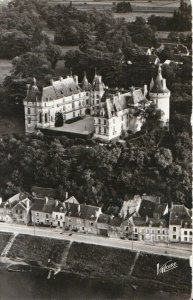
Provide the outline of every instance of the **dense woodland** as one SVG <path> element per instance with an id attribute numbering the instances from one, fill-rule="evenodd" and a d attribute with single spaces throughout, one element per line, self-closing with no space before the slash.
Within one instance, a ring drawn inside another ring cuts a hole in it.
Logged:
<path id="1" fill-rule="evenodd" d="M 92 140 L 85 141 L 77 139 L 71 140 L 64 137 L 53 137 L 36 134 L 29 136 L 4 136 L 0 141 L 0 191 L 5 199 L 20 190 L 29 190 L 33 184 L 56 188 L 60 199 L 66 190 L 80 201 L 89 204 L 102 205 L 104 212 L 116 214 L 126 196 L 145 193 L 159 195 L 163 201 L 184 203 L 191 208 L 191 128 L 190 124 L 191 108 L 191 65 L 187 63 L 181 65 L 173 64 L 163 66 L 163 75 L 167 80 L 167 84 L 172 93 L 171 98 L 171 122 L 169 131 L 159 127 L 155 118 L 149 116 L 140 133 L 134 134 L 128 132 L 125 136 L 125 145 L 118 144 L 103 146 Z M 127 61 L 144 54 L 141 46 L 157 46 L 155 24 L 147 24 L 143 18 L 138 18 L 132 23 L 127 23 L 122 19 L 115 20 L 109 12 L 81 12 L 70 6 L 58 5 L 52 8 L 43 2 L 23 0 L 16 0 L 9 3 L 7 8 L 0 17 L 0 57 L 13 59 L 13 66 L 12 75 L 7 77 L 0 89 L 0 109 L 2 113 L 12 112 L 20 117 L 23 113 L 22 101 L 26 93 L 26 85 L 34 75 L 40 86 L 48 82 L 50 78 L 55 76 L 55 67 L 58 60 L 64 58 L 66 71 L 70 68 L 81 77 L 86 70 L 90 81 L 94 74 L 94 67 L 103 77 L 104 83 L 109 86 L 127 88 L 132 85 L 139 86 L 150 81 L 151 77 L 156 75 L 156 66 L 150 66 L 144 61 L 133 66 L 129 65 Z M 42 32 L 43 25 L 42 20 L 55 32 L 55 42 L 64 45 L 79 45 L 79 49 L 75 51 L 69 51 L 63 58 L 59 47 L 51 43 L 47 37 Z M 165 49 L 163 53 L 157 53 L 161 61 L 171 57 L 170 49 Z M 181 37 L 185 43 L 190 43 L 191 38 Z"/>

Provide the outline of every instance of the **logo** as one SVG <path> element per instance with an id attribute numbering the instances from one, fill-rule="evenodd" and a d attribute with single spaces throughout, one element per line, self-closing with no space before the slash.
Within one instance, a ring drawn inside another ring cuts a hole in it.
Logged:
<path id="1" fill-rule="evenodd" d="M 168 261 L 160 267 L 160 265 L 158 262 L 157 267 L 157 275 L 165 273 L 174 269 L 178 267 L 177 263 L 175 262 L 173 262 L 170 260 Z"/>

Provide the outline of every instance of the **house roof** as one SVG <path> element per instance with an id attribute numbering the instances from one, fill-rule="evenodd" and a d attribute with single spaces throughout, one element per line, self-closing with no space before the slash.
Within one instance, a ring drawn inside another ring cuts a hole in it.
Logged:
<path id="1" fill-rule="evenodd" d="M 191 222 L 191 216 L 188 210 L 184 205 L 174 204 L 173 204 L 171 208 L 170 214 L 170 218 L 169 223 L 171 225 L 181 225 L 183 223 L 187 222 Z"/>
<path id="2" fill-rule="evenodd" d="M 40 197 L 44 197 L 55 198 L 56 194 L 56 190 L 52 188 L 48 188 L 42 187 L 32 186 L 31 190 L 32 194 L 35 194 L 35 196 Z"/>
<path id="3" fill-rule="evenodd" d="M 97 214 L 95 213 L 99 212 L 100 208 L 98 207 L 84 204 L 66 203 L 66 207 L 67 211 L 66 216 L 71 217 L 75 217 L 92 221 L 92 220 L 95 221 L 97 220 Z"/>
<path id="4" fill-rule="evenodd" d="M 153 218 L 149 218 L 148 221 L 148 225 L 151 225 L 153 227 L 157 227 L 161 226 L 166 227 L 167 225 L 167 223 L 165 219 L 159 219 Z"/>
<path id="5" fill-rule="evenodd" d="M 152 195 L 142 195 L 142 200 L 144 200 L 152 202 L 156 204 L 159 204 L 160 202 L 160 197 Z"/>
<path id="6" fill-rule="evenodd" d="M 162 215 L 163 215 L 164 212 L 168 204 L 166 203 L 162 203 L 164 204 L 156 204 L 154 212 L 155 213 Z"/>
<path id="7" fill-rule="evenodd" d="M 36 199 L 32 207 L 32 211 L 35 211 L 47 213 L 52 213 L 56 205 L 56 201 L 52 199 L 48 199 L 48 201 L 45 200 L 47 199 Z"/>
<path id="8" fill-rule="evenodd" d="M 97 222 L 98 223 L 104 223 L 108 224 L 110 219 L 110 216 L 106 214 L 100 214 L 98 219 Z"/>
<path id="9" fill-rule="evenodd" d="M 147 224 L 145 220 L 143 218 L 139 217 L 134 217 L 132 218 L 134 226 L 146 226 Z"/>
<path id="10" fill-rule="evenodd" d="M 20 202 L 24 202 L 22 201 L 28 197 L 28 195 L 29 194 L 22 192 L 20 193 L 19 193 L 15 195 L 10 198 L 4 203 L 4 207 L 11 209 Z"/>
<path id="11" fill-rule="evenodd" d="M 61 202 L 57 200 L 53 209 L 53 212 L 59 212 L 61 213 L 64 212 L 62 213 L 66 212 L 66 208 L 64 204 Z"/>
<path id="12" fill-rule="evenodd" d="M 142 200 L 139 210 L 139 212 L 138 210 L 140 216 L 144 218 L 147 216 L 149 217 L 153 217 L 153 213 L 155 208 L 155 203 L 152 202 L 147 200 Z"/>
<path id="13" fill-rule="evenodd" d="M 74 203 L 79 204 L 78 200 L 73 196 L 64 201 L 66 203 Z"/>
<path id="14" fill-rule="evenodd" d="M 122 222 L 122 218 L 118 217 L 116 217 L 112 216 L 111 218 L 110 216 L 109 224 L 110 226 L 119 227 L 120 226 Z"/>

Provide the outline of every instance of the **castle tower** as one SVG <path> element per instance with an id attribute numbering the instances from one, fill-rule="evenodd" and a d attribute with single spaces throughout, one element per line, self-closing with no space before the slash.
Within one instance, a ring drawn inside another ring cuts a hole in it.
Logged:
<path id="1" fill-rule="evenodd" d="M 161 110 L 162 112 L 161 120 L 165 126 L 169 124 L 170 114 L 170 92 L 166 85 L 166 78 L 165 80 L 162 76 L 162 73 L 161 66 L 159 66 L 157 76 L 154 82 L 152 78 L 152 80 L 150 86 L 150 91 L 149 95 L 151 100 L 153 101 L 157 108 Z"/>
<path id="2" fill-rule="evenodd" d="M 82 82 L 82 89 L 85 91 L 90 91 L 91 89 L 91 85 L 88 80 L 86 74 L 86 72 L 84 72 L 84 76 Z"/>

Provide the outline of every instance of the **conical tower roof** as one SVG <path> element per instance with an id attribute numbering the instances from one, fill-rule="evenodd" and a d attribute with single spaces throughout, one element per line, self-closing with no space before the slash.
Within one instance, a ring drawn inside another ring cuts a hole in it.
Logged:
<path id="1" fill-rule="evenodd" d="M 82 83 L 82 89 L 86 91 L 92 90 L 91 89 L 91 85 L 88 81 L 86 74 L 86 72 L 84 72 L 84 75 Z"/>
<path id="2" fill-rule="evenodd" d="M 166 81 L 162 76 L 162 72 L 160 64 L 158 68 L 158 73 L 154 83 L 153 84 L 153 80 L 151 83 L 150 92 L 155 93 L 164 93 L 169 92 L 169 91 L 166 86 Z"/>

